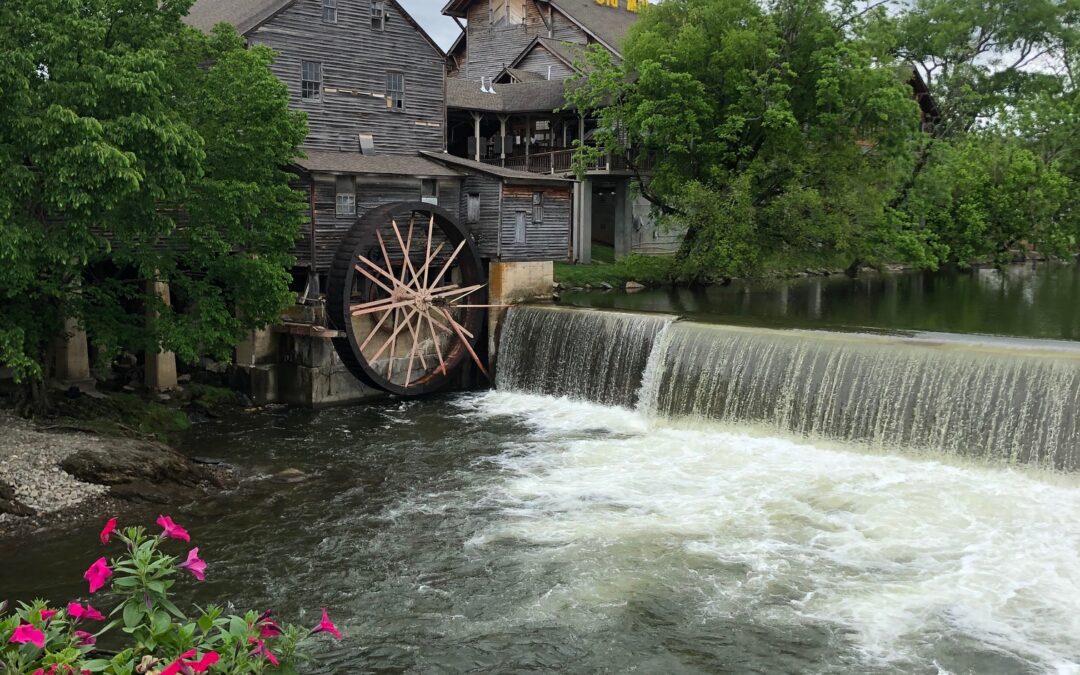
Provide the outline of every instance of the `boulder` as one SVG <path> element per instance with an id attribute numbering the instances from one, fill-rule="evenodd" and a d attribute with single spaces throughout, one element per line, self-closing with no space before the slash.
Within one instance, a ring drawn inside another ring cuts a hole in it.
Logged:
<path id="1" fill-rule="evenodd" d="M 643 285 L 635 281 L 630 281 L 626 283 L 625 288 L 626 291 L 632 293 L 641 291 L 647 288 Z"/>
<path id="2" fill-rule="evenodd" d="M 82 449 L 63 460 L 61 468 L 79 480 L 89 483 L 109 486 L 111 496 L 124 500 L 161 504 L 169 503 L 187 497 L 193 488 L 208 483 L 221 488 L 227 486 L 219 474 L 191 460 L 180 452 L 161 443 L 119 439 L 107 446 Z"/>
<path id="3" fill-rule="evenodd" d="M 36 515 L 36 511 L 32 508 L 20 503 L 17 499 L 13 488 L 5 482 L 0 481 L 0 515 L 5 513 L 20 516 L 31 516 Z"/>

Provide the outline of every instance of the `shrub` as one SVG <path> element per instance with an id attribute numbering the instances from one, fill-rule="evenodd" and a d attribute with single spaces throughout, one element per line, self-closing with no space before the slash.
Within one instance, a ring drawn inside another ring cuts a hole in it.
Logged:
<path id="1" fill-rule="evenodd" d="M 108 586 L 119 601 L 107 616 L 90 605 L 72 601 L 64 607 L 52 607 L 42 600 L 20 604 L 9 615 L 7 603 L 0 603 L 0 672 L 36 675 L 81 675 L 99 673 L 110 675 L 188 675 L 199 673 L 259 674 L 264 673 L 296 673 L 298 665 L 311 659 L 307 650 L 316 635 L 327 632 L 340 640 L 341 634 L 323 610 L 321 623 L 310 629 L 276 622 L 270 611 L 251 611 L 242 616 L 225 615 L 221 607 L 196 608 L 193 620 L 169 598 L 178 576 L 190 575 L 203 582 L 207 566 L 198 547 L 191 548 L 182 559 L 168 554 L 163 547 L 171 541 L 191 542 L 189 533 L 166 515 L 156 521 L 163 531 L 155 536 L 142 527 L 119 529 L 112 518 L 101 532 L 102 545 L 121 543 L 124 548 L 121 555 L 111 560 L 101 556 L 84 572 L 91 596 Z M 97 641 L 118 627 L 125 635 L 126 647 L 114 655 L 98 652 Z"/>

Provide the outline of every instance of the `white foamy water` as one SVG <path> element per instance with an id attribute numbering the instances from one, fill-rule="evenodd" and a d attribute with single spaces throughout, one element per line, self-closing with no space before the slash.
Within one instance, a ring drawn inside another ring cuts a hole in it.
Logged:
<path id="1" fill-rule="evenodd" d="M 558 579 L 526 612 L 588 627 L 618 621 L 630 605 L 677 608 L 689 624 L 725 621 L 830 644 L 849 659 L 845 669 L 887 668 L 953 672 L 1080 672 L 1080 491 L 1072 477 L 1049 482 L 1022 471 L 871 454 L 752 434 L 723 426 L 677 427 L 625 410 L 564 399 L 492 391 L 468 399 L 468 407 L 481 417 L 515 417 L 535 427 L 532 439 L 498 456 L 503 478 L 486 487 L 483 499 L 496 507 L 497 515 L 470 543 L 480 551 L 513 541 L 509 550 Z"/>

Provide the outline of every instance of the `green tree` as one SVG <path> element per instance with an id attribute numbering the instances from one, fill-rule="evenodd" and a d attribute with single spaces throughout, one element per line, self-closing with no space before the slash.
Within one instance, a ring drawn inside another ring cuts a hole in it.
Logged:
<path id="1" fill-rule="evenodd" d="M 862 13 L 846 2 L 837 8 L 823 0 L 777 0 L 762 5 L 752 0 L 669 0 L 647 8 L 628 36 L 619 65 L 599 49 L 589 54 L 588 74 L 569 90 L 570 102 L 598 117 L 597 147 L 580 152 L 581 168 L 597 153 L 634 151 L 653 160 L 651 175 L 642 188 L 670 227 L 687 229 L 680 256 L 683 274 L 691 280 L 752 272 L 762 258 L 809 252 L 861 261 L 893 258 L 898 247 L 920 254 L 928 245 L 920 230 L 904 231 L 902 220 L 889 211 L 899 177 L 909 174 L 920 115 L 907 81 L 911 72 L 890 56 L 887 47 L 862 37 L 865 27 L 877 25 L 877 10 Z"/>
<path id="2" fill-rule="evenodd" d="M 289 175 L 281 169 L 294 158 L 307 130 L 302 116 L 289 111 L 286 87 L 267 69 L 273 54 L 261 46 L 246 50 L 236 33 L 221 28 L 209 38 L 181 24 L 192 0 L 9 0 L 0 4 L 0 147 L 0 359 L 39 393 L 50 368 L 50 347 L 66 316 L 75 318 L 89 331 L 99 359 L 105 363 L 120 350 L 171 350 L 187 361 L 206 353 L 224 358 L 246 329 L 272 322 L 289 302 L 288 252 L 303 220 L 304 200 L 289 188 Z M 145 286 L 148 279 L 166 279 L 172 286 L 174 305 L 165 307 Z M 144 310 L 156 311 L 157 320 L 145 322 Z"/>

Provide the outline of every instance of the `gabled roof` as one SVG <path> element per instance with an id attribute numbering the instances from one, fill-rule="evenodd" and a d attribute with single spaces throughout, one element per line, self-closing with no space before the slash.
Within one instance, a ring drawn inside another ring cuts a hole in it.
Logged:
<path id="1" fill-rule="evenodd" d="M 594 0 L 536 0 L 539 4 L 547 3 L 600 42 L 617 54 L 621 54 L 620 49 L 621 43 L 630 27 L 638 18 L 638 14 L 625 9 L 626 2 L 623 0 L 620 9 L 599 4 Z M 468 6 L 479 0 L 449 0 L 442 10 L 443 15 L 460 18 L 467 18 Z"/>
<path id="2" fill-rule="evenodd" d="M 489 112 L 551 112 L 566 105 L 565 90 L 568 83 L 564 80 L 546 80 L 493 85 L 496 93 L 484 93 L 479 80 L 455 78 L 446 80 L 447 108 Z"/>
<path id="3" fill-rule="evenodd" d="M 544 75 L 510 67 L 505 68 L 494 78 L 494 82 L 505 84 L 514 83 L 543 81 L 547 79 Z"/>
<path id="4" fill-rule="evenodd" d="M 537 37 L 510 63 L 509 68 L 515 68 L 530 54 L 538 48 L 543 48 L 568 67 L 574 70 L 581 70 L 575 66 L 584 58 L 584 45 L 575 44 L 544 37 Z"/>
<path id="5" fill-rule="evenodd" d="M 294 165 L 310 172 L 344 173 L 366 175 L 393 175 L 415 177 L 460 177 L 460 173 L 454 171 L 439 163 L 430 161 L 417 155 L 364 155 L 359 152 L 304 150 L 306 157 L 294 159 Z"/>
<path id="6" fill-rule="evenodd" d="M 196 0 L 183 21 L 187 24 L 204 32 L 208 32 L 219 23 L 226 23 L 234 26 L 240 35 L 246 35 L 295 3 L 295 0 Z M 388 0 L 441 56 L 445 57 L 445 53 L 439 45 L 397 0 Z"/>
<path id="7" fill-rule="evenodd" d="M 483 173 L 500 178 L 511 184 L 547 184 L 568 187 L 574 180 L 549 175 L 524 172 L 459 157 L 445 153 L 422 151 L 419 153 L 425 158 L 463 170 Z"/>

